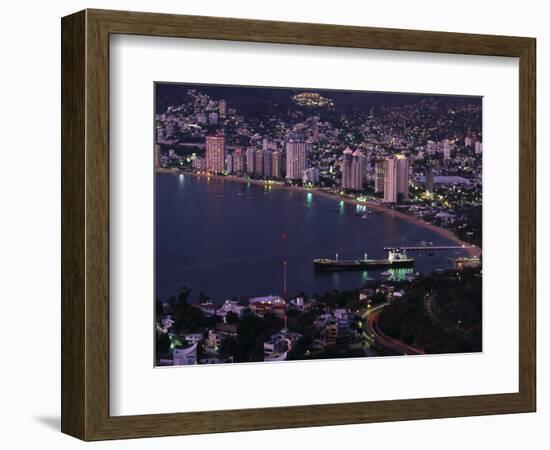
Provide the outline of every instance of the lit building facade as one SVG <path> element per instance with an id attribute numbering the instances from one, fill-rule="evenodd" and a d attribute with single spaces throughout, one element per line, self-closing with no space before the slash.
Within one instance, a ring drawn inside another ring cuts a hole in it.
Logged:
<path id="1" fill-rule="evenodd" d="M 254 172 L 257 177 L 262 177 L 264 168 L 263 165 L 263 150 L 259 149 L 258 148 L 255 152 L 255 168 Z"/>
<path id="2" fill-rule="evenodd" d="M 389 203 L 397 203 L 397 159 L 385 159 L 384 174 L 384 202 Z"/>
<path id="3" fill-rule="evenodd" d="M 225 168 L 225 140 L 223 136 L 217 135 L 206 136 L 206 171 L 213 173 L 220 173 L 224 172 Z"/>
<path id="4" fill-rule="evenodd" d="M 433 192 L 434 180 L 434 176 L 431 167 L 429 167 L 425 169 L 425 190 L 430 193 Z"/>
<path id="5" fill-rule="evenodd" d="M 397 162 L 397 191 L 398 195 L 401 195 L 403 199 L 409 199 L 409 174 L 410 162 L 408 158 L 400 155 L 396 156 Z"/>
<path id="6" fill-rule="evenodd" d="M 197 343 L 187 348 L 177 348 L 173 350 L 173 366 L 184 365 L 197 365 Z"/>
<path id="7" fill-rule="evenodd" d="M 255 167 L 255 152 L 257 150 L 253 147 L 248 147 L 246 151 L 245 160 L 246 158 L 246 173 L 250 175 L 254 175 Z"/>
<path id="8" fill-rule="evenodd" d="M 244 152 L 242 148 L 237 148 L 233 153 L 233 172 L 239 174 L 245 173 L 244 172 L 244 166 L 245 168 L 244 159 Z"/>
<path id="9" fill-rule="evenodd" d="M 445 139 L 442 143 L 443 155 L 444 160 L 450 160 L 451 158 L 451 153 L 453 149 L 454 145 L 453 144 L 449 139 Z"/>
<path id="10" fill-rule="evenodd" d="M 263 175 L 265 178 L 272 177 L 272 160 L 271 151 L 267 150 L 262 150 L 263 170 Z"/>
<path id="11" fill-rule="evenodd" d="M 281 178 L 281 155 L 279 151 L 273 151 L 271 155 L 272 162 L 271 167 L 272 173 L 272 177 L 277 178 Z"/>
<path id="12" fill-rule="evenodd" d="M 380 193 L 384 192 L 385 167 L 385 160 L 375 161 L 374 184 L 374 193 Z"/>
<path id="13" fill-rule="evenodd" d="M 234 160 L 233 155 L 232 153 L 228 153 L 226 157 L 226 171 L 229 173 L 233 173 L 234 171 Z"/>
<path id="14" fill-rule="evenodd" d="M 298 180 L 302 178 L 303 171 L 307 168 L 307 159 L 308 147 L 307 143 L 299 141 L 290 140 L 285 144 L 286 154 L 286 179 L 294 180 Z"/>
<path id="15" fill-rule="evenodd" d="M 341 174 L 342 172 L 341 187 L 344 189 L 351 189 L 351 167 L 353 155 L 353 152 L 349 147 L 344 150 L 341 161 Z"/>
<path id="16" fill-rule="evenodd" d="M 315 167 L 311 167 L 303 171 L 302 180 L 304 184 L 309 183 L 313 185 L 315 185 L 319 183 L 319 169 Z"/>
<path id="17" fill-rule="evenodd" d="M 395 156 L 397 157 L 385 160 L 384 171 L 384 202 L 389 203 L 397 203 L 400 198 L 405 199 L 409 199 L 409 159 L 401 155 Z"/>
<path id="18" fill-rule="evenodd" d="M 218 105 L 219 107 L 219 117 L 224 118 L 226 117 L 226 102 L 223 98 L 222 100 L 220 100 Z"/>
<path id="19" fill-rule="evenodd" d="M 350 148 L 346 148 L 343 153 L 341 164 L 342 177 L 341 184 L 342 188 L 345 189 L 360 191 L 363 189 L 363 183 L 365 178 L 366 166 L 366 161 L 362 152 L 358 148 L 354 153 Z"/>
<path id="20" fill-rule="evenodd" d="M 365 179 L 366 165 L 366 161 L 364 155 L 358 148 L 353 154 L 351 165 L 351 190 L 361 191 L 363 188 L 363 184 Z"/>
<path id="21" fill-rule="evenodd" d="M 161 149 L 160 145 L 156 144 L 154 147 L 154 154 L 155 166 L 156 168 L 160 168 L 161 166 Z"/>

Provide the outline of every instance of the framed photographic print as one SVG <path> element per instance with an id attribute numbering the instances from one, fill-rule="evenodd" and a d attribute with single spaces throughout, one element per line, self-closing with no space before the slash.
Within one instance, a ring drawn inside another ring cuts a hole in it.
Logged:
<path id="1" fill-rule="evenodd" d="M 535 411 L 535 39 L 527 38 L 94 10 L 87 10 L 62 18 L 62 431 L 85 440 L 97 440 Z"/>

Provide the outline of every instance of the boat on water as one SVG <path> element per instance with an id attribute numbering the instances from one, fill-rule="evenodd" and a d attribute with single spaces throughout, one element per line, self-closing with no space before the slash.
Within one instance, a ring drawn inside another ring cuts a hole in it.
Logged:
<path id="1" fill-rule="evenodd" d="M 461 269 L 464 268 L 472 268 L 479 267 L 481 264 L 481 259 L 478 257 L 460 257 L 454 259 L 455 265 L 456 263 L 457 268 Z"/>
<path id="2" fill-rule="evenodd" d="M 413 267 L 414 263 L 414 258 L 407 255 L 405 250 L 397 248 L 389 249 L 387 259 L 368 259 L 366 252 L 363 259 L 351 260 L 340 260 L 337 254 L 335 259 L 325 258 L 314 259 L 314 265 L 316 270 L 323 271 L 335 271 L 354 270 L 404 268 Z"/>
<path id="3" fill-rule="evenodd" d="M 366 219 L 373 214 L 373 211 L 371 210 L 364 210 L 364 212 L 362 213 L 357 213 L 362 216 L 361 217 L 362 219 Z"/>

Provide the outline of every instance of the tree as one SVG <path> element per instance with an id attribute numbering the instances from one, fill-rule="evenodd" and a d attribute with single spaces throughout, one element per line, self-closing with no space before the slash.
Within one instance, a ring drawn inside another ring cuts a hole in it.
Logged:
<path id="1" fill-rule="evenodd" d="M 172 311 L 175 311 L 175 307 L 177 302 L 176 301 L 176 297 L 174 296 L 172 296 L 168 298 L 167 302 L 166 302 L 169 307 Z"/>
<path id="2" fill-rule="evenodd" d="M 155 301 L 155 310 L 156 318 L 158 318 L 163 315 L 164 315 L 164 310 L 163 303 L 161 300 L 157 299 Z"/>
<path id="3" fill-rule="evenodd" d="M 175 307 L 175 328 L 180 331 L 191 332 L 199 331 L 204 327 L 210 324 L 211 320 L 204 316 L 201 310 L 188 304 L 188 301 L 191 291 L 183 286 L 177 298 L 177 301 Z"/>
<path id="4" fill-rule="evenodd" d="M 198 301 L 201 303 L 203 303 L 209 300 L 209 298 L 205 293 L 201 292 L 199 292 L 198 297 Z"/>
<path id="5" fill-rule="evenodd" d="M 236 354 L 237 361 L 257 361 L 263 359 L 263 343 L 267 338 L 281 329 L 283 325 L 283 320 L 270 314 L 265 315 L 263 318 L 259 317 L 252 313 L 247 313 L 239 321 L 237 325 L 238 341 L 238 348 Z"/>
<path id="6" fill-rule="evenodd" d="M 296 342 L 290 352 L 288 353 L 287 358 L 289 360 L 297 360 L 304 359 L 305 354 L 307 350 L 312 346 L 312 340 L 309 336 L 305 336 L 297 342 Z"/>
<path id="7" fill-rule="evenodd" d="M 239 319 L 239 316 L 235 313 L 233 311 L 229 311 L 226 316 L 226 322 L 229 324 L 234 324 L 238 323 Z"/>
<path id="8" fill-rule="evenodd" d="M 191 291 L 190 289 L 185 286 L 183 286 L 180 291 L 177 298 L 178 302 L 179 303 L 183 303 L 187 304 Z"/>
<path id="9" fill-rule="evenodd" d="M 156 355 L 166 354 L 169 351 L 171 342 L 169 337 L 167 334 L 163 333 L 157 333 L 156 340 Z"/>
<path id="10" fill-rule="evenodd" d="M 387 301 L 387 297 L 386 294 L 379 292 L 377 292 L 373 294 L 370 299 L 372 304 L 374 304 L 374 305 L 383 303 Z"/>
<path id="11" fill-rule="evenodd" d="M 231 357 L 234 357 L 237 351 L 238 345 L 237 340 L 232 337 L 227 337 L 221 341 L 219 349 L 219 356 L 224 359 L 227 359 Z"/>

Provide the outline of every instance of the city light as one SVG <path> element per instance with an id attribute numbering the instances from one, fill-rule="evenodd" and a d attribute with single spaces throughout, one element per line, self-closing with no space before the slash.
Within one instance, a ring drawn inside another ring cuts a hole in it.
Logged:
<path id="1" fill-rule="evenodd" d="M 394 94 L 365 92 L 226 86 L 164 84 L 154 112 L 155 218 L 155 365 L 221 364 L 247 362 L 471 352 L 481 349 L 481 328 L 482 168 L 482 99 L 475 97 Z"/>

